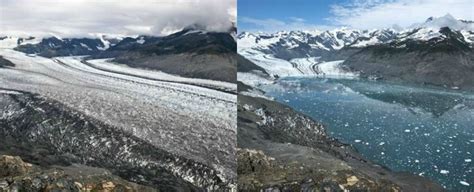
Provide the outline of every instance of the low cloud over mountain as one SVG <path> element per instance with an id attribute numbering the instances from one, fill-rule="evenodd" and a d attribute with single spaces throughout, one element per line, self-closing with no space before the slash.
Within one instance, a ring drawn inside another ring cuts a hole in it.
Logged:
<path id="1" fill-rule="evenodd" d="M 188 26 L 197 24 L 203 26 L 210 31 L 227 31 L 236 19 L 236 0 L 210 0 L 206 1 L 192 0 L 139 0 L 117 1 L 71 0 L 66 2 L 58 0 L 29 1 L 25 0 L 0 0 L 0 17 L 1 35 L 26 36 L 49 36 L 54 35 L 64 37 L 75 37 L 94 36 L 103 34 L 127 36 L 140 34 L 145 35 L 167 35 Z"/>

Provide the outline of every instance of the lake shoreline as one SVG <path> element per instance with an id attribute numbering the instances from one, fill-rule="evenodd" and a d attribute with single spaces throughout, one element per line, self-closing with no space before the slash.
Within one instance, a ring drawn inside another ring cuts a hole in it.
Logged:
<path id="1" fill-rule="evenodd" d="M 446 113 L 450 115 L 452 108 L 467 108 L 470 110 L 463 115 L 470 115 L 474 96 L 470 91 L 460 90 L 443 89 L 439 87 L 430 87 L 418 85 L 410 85 L 398 83 L 380 81 L 356 80 L 339 80 L 315 78 L 281 78 L 274 84 L 267 85 L 260 87 L 266 92 L 266 96 L 274 97 L 276 101 L 290 106 L 296 110 L 305 114 L 323 123 L 328 128 L 328 134 L 354 146 L 361 151 L 364 156 L 380 164 L 386 164 L 385 160 L 380 160 L 380 156 L 386 156 L 390 154 L 386 151 L 395 150 L 399 151 L 402 149 L 393 149 L 389 147 L 396 144 L 385 141 L 377 141 L 377 138 L 373 139 L 347 138 L 341 137 L 340 132 L 341 128 L 333 129 L 334 124 L 327 121 L 331 115 L 337 116 L 333 110 L 351 110 L 352 114 L 364 112 L 356 109 L 350 109 L 362 99 L 367 106 L 378 105 L 381 109 L 390 108 L 394 108 L 394 110 L 407 110 L 402 113 L 415 114 L 414 119 L 419 118 L 431 120 L 442 117 Z M 437 179 L 443 181 L 441 178 L 451 176 L 457 172 L 461 172 L 457 179 L 444 184 L 448 189 L 452 186 L 457 186 L 457 189 L 466 189 L 459 183 L 469 181 L 472 176 L 472 166 L 466 162 L 461 162 L 464 167 L 448 171 L 454 162 L 463 161 L 469 161 L 468 154 L 460 156 L 456 160 L 444 162 L 446 165 L 428 162 L 438 162 L 432 159 L 424 161 L 417 158 L 407 160 L 413 165 L 408 165 L 404 162 L 400 163 L 404 166 L 393 166 L 394 163 L 388 163 L 388 167 L 396 171 L 405 170 L 426 176 Z M 437 135 L 414 125 L 410 128 L 404 128 L 398 133 L 389 133 L 406 142 L 417 142 L 407 138 L 416 137 L 412 135 L 419 134 L 423 137 L 427 134 Z M 470 153 L 469 148 L 469 138 L 472 133 L 467 130 L 463 130 L 458 136 L 441 131 L 436 138 L 451 137 L 450 141 L 457 137 L 468 143 L 457 148 L 454 152 L 463 154 Z M 338 105 L 345 105 L 339 109 L 323 110 L 316 115 L 311 113 L 311 107 L 300 107 L 303 106 L 312 106 L 316 101 L 319 105 L 329 105 L 333 104 L 337 106 L 338 99 L 346 99 Z M 407 89 L 410 94 L 404 93 L 406 96 L 399 100 L 393 99 L 391 93 L 400 97 L 397 91 L 401 92 L 403 89 Z M 335 89 L 326 89 L 320 84 L 340 82 L 340 86 L 331 87 Z M 431 166 L 440 166 L 429 170 L 433 173 L 427 173 L 419 170 L 428 169 L 428 163 Z M 339 122 L 340 127 L 357 127 L 357 123 L 346 125 Z M 446 99 L 450 102 L 439 104 L 438 108 L 429 107 Z M 415 164 L 426 164 L 415 171 L 405 168 L 420 166 Z M 321 93 L 309 96 L 307 95 L 312 89 L 315 89 Z M 412 119 L 407 119 L 396 123 L 408 125 L 410 120 L 417 122 Z M 343 113 L 348 117 L 365 121 L 364 117 L 350 117 L 349 113 Z M 440 125 L 434 124 L 441 130 L 449 125 L 441 124 Z M 411 155 L 395 153 L 404 157 L 418 156 L 411 154 Z M 378 156 L 374 154 L 366 155 L 371 150 L 378 152 Z M 450 151 L 443 152 L 440 146 L 435 146 L 441 149 L 441 154 L 447 155 Z M 419 98 L 425 96 L 430 99 L 424 101 Z M 296 105 L 295 102 L 302 102 L 301 106 Z M 380 146 L 384 147 L 382 151 L 376 148 Z M 362 86 L 366 83 L 369 84 L 368 88 Z M 451 145 L 458 146 L 448 142 L 446 145 Z M 335 97 L 325 96 L 324 93 Z M 317 97 L 319 100 L 310 100 Z M 419 146 L 418 150 L 425 148 Z M 387 85 L 390 87 L 382 90 Z M 310 83 L 316 81 L 316 85 Z M 440 94 L 444 96 L 439 99 Z M 400 144 L 400 141 L 393 143 Z M 369 134 L 369 129 L 365 131 Z M 432 149 L 436 154 L 436 149 Z M 464 125 L 459 124 L 460 128 Z M 298 83 L 299 79 L 303 81 Z M 390 118 L 390 115 L 384 118 Z M 411 133 L 412 136 L 406 136 Z M 306 100 L 311 101 L 304 103 Z M 376 131 L 380 136 L 381 133 Z M 412 101 L 416 101 L 413 105 Z M 434 175 L 435 169 L 437 173 Z"/>

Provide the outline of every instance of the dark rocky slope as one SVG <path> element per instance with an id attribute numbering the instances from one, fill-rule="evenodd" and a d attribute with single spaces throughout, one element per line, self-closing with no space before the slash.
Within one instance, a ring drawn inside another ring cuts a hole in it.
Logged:
<path id="1" fill-rule="evenodd" d="M 113 60 L 116 62 L 126 64 L 132 67 L 147 69 L 158 70 L 168 73 L 175 74 L 186 77 L 194 78 L 209 79 L 230 82 L 236 82 L 236 68 L 235 53 L 216 54 L 199 54 L 193 53 L 189 54 L 187 53 L 168 55 L 162 55 L 144 54 L 133 52 L 129 52 Z"/>
<path id="2" fill-rule="evenodd" d="M 341 191 L 345 190 L 356 191 L 443 191 L 441 186 L 424 178 L 407 173 L 396 173 L 373 163 L 360 156 L 352 147 L 341 143 L 327 136 L 324 127 L 320 124 L 284 105 L 265 99 L 239 95 L 238 116 L 238 144 L 239 148 L 238 155 L 238 186 L 240 191 L 256 191 L 272 189 L 282 191 Z"/>
<path id="3" fill-rule="evenodd" d="M 222 181 L 218 176 L 216 171 L 200 163 L 174 155 L 151 145 L 140 139 L 69 108 L 55 101 L 46 99 L 29 93 L 4 90 L 0 94 L 0 154 L 19 156 L 24 160 L 33 164 L 44 167 L 57 166 L 69 166 L 73 164 L 78 164 L 107 169 L 112 173 L 130 181 L 165 191 L 196 191 L 226 189 L 229 184 Z"/>
<path id="4" fill-rule="evenodd" d="M 116 45 L 106 51 L 93 57 L 115 57 L 114 62 L 123 63 L 135 67 L 158 70 L 169 73 L 181 75 L 186 77 L 210 79 L 231 82 L 236 82 L 236 43 L 230 33 L 222 33 L 198 31 L 191 29 L 186 29 L 177 33 L 164 37 L 139 37 L 136 39 L 125 39 Z M 143 44 L 135 43 L 141 39 Z"/>
<path id="5" fill-rule="evenodd" d="M 259 76 L 262 78 L 270 80 L 273 79 L 266 71 L 265 69 L 257 65 L 251 61 L 242 56 L 243 55 L 238 54 L 237 61 L 237 72 L 247 73 L 251 73 L 255 75 Z M 256 91 L 255 89 L 254 89 L 250 86 L 240 81 L 237 82 L 238 87 L 237 91 L 240 92 Z M 256 92 L 262 93 L 263 95 L 263 91 L 259 90 Z"/>
<path id="6" fill-rule="evenodd" d="M 448 87 L 456 87 L 470 89 L 474 89 L 474 51 L 464 40 L 462 35 L 458 32 L 445 27 L 440 30 L 443 36 L 434 38 L 427 41 L 415 40 L 409 39 L 397 40 L 390 43 L 371 46 L 366 47 L 348 57 L 345 61 L 343 65 L 354 71 L 359 71 L 363 76 L 368 77 L 370 76 L 391 81 L 399 81 L 416 83 L 421 84 L 429 84 Z"/>
<path id="7" fill-rule="evenodd" d="M 100 39 L 80 38 L 70 38 L 60 39 L 56 37 L 51 37 L 42 39 L 40 43 L 36 44 L 28 44 L 20 45 L 13 49 L 29 54 L 36 54 L 40 56 L 47 57 L 67 56 L 76 55 L 88 55 L 95 54 L 101 51 L 105 46 Z M 18 43 L 21 43 L 20 38 Z"/>
<path id="8" fill-rule="evenodd" d="M 238 53 L 237 60 L 237 71 L 240 72 L 250 72 L 255 71 L 253 70 L 259 71 L 263 73 L 268 75 L 268 73 L 261 67 L 257 65 L 251 61 L 247 59 L 239 54 Z"/>
<path id="9" fill-rule="evenodd" d="M 5 67 L 13 67 L 16 65 L 10 61 L 6 59 L 1 56 L 0 57 L 0 68 Z"/>

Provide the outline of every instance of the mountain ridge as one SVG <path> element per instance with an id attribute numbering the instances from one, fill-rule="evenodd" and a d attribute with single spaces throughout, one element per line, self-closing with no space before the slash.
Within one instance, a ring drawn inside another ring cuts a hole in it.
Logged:
<path id="1" fill-rule="evenodd" d="M 361 74 L 362 78 L 381 79 L 392 81 L 405 81 L 424 84 L 431 84 L 448 87 L 474 89 L 474 83 L 468 73 L 474 73 L 474 59 L 472 59 L 474 44 L 474 23 L 455 18 L 448 14 L 438 18 L 430 17 L 423 23 L 414 24 L 409 28 L 400 31 L 392 28 L 369 30 L 363 30 L 343 28 L 323 31 L 301 31 L 279 32 L 271 34 L 244 32 L 238 35 L 239 53 L 259 66 L 264 68 L 274 76 L 312 76 L 325 75 L 316 69 L 320 65 L 328 62 L 339 61 L 345 61 L 335 67 L 349 72 Z M 442 69 L 450 69 L 446 71 L 435 72 Z M 400 64 L 405 61 L 409 64 L 404 65 Z M 462 76 L 456 76 L 457 71 Z M 404 78 L 414 76 L 418 78 Z M 450 65 L 456 68 L 451 70 Z"/>
<path id="2" fill-rule="evenodd" d="M 72 56 L 86 56 L 85 59 L 94 59 L 111 58 L 113 62 L 127 65 L 131 67 L 161 71 L 186 77 L 208 79 L 229 82 L 236 82 L 236 51 L 237 47 L 234 33 L 236 29 L 231 29 L 227 32 L 215 32 L 205 31 L 194 26 L 191 26 L 182 30 L 167 36 L 152 36 L 142 35 L 134 37 L 112 37 L 102 36 L 95 38 L 63 38 L 57 37 L 37 38 L 31 37 L 25 38 L 3 37 L 0 41 L 0 47 L 9 47 L 21 52 L 28 54 L 51 58 L 51 57 Z"/>

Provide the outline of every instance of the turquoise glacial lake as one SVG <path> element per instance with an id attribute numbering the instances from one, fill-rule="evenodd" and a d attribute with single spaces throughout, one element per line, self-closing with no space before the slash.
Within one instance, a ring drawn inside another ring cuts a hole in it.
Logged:
<path id="1" fill-rule="evenodd" d="M 353 146 L 365 157 L 394 171 L 405 171 L 430 178 L 444 186 L 447 190 L 456 191 L 474 189 L 473 159 L 474 159 L 474 92 L 422 86 L 389 83 L 378 81 L 338 79 L 306 78 L 284 78 L 273 84 L 260 87 L 269 96 L 280 102 L 288 105 L 320 122 L 325 125 L 329 135 Z"/>

